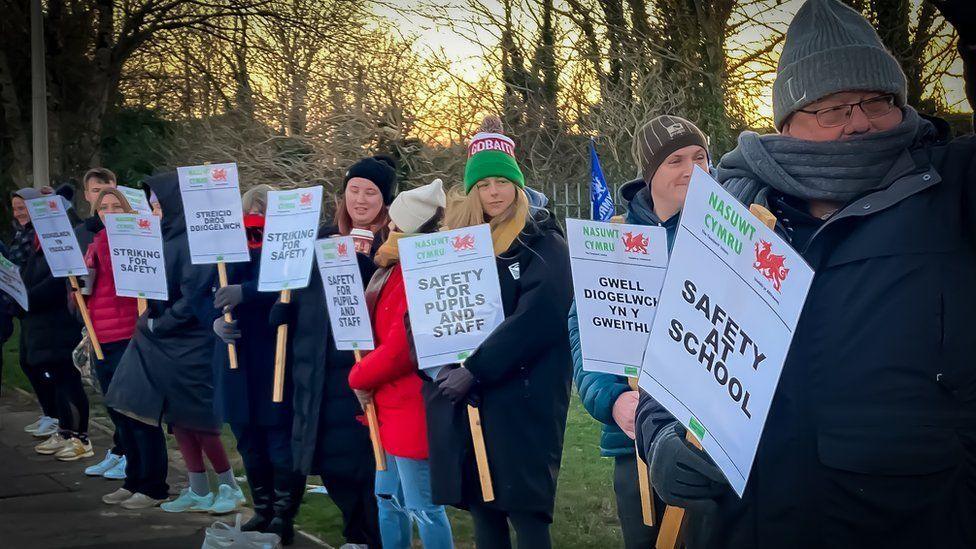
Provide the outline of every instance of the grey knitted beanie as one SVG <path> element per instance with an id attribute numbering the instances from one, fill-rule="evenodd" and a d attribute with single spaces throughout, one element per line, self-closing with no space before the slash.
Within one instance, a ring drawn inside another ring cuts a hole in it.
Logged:
<path id="1" fill-rule="evenodd" d="M 905 106 L 907 91 L 906 78 L 897 60 L 888 52 L 871 24 L 856 11 L 836 0 L 808 0 L 797 12 L 788 29 L 772 93 L 775 126 L 779 131 L 790 114 L 831 94 L 844 91 L 875 91 L 895 94 L 897 106 Z"/>

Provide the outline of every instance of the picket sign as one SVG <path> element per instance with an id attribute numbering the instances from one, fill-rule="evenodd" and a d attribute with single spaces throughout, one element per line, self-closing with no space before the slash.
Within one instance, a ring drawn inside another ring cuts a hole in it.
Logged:
<path id="1" fill-rule="evenodd" d="M 667 506 L 663 518 L 656 545 L 656 549 L 677 549 L 684 545 L 685 530 L 687 521 L 684 508 L 673 506 Z M 752 204 L 749 208 L 750 212 L 772 231 L 775 227 L 777 219 L 768 209 L 758 204 Z M 702 445 L 689 430 L 686 435 L 686 440 L 699 450 L 703 450 Z"/>
<path id="2" fill-rule="evenodd" d="M 461 363 L 485 340 L 504 318 L 496 264 L 489 225 L 482 225 L 405 238 L 398 242 L 413 336 L 419 368 L 426 369 L 453 363 Z M 468 404 L 467 410 L 484 502 L 494 501 L 494 495 L 479 409 Z"/>
<path id="3" fill-rule="evenodd" d="M 106 214 L 104 220 L 105 230 L 108 240 L 111 266 L 115 283 L 115 294 L 120 297 L 168 300 L 168 292 L 159 218 L 149 213 L 120 214 Z"/>
<path id="4" fill-rule="evenodd" d="M 18 267 L 0 254 L 0 290 L 8 294 L 25 312 L 28 311 L 29 305 L 27 291 Z"/>
<path id="5" fill-rule="evenodd" d="M 77 276 L 89 274 L 75 234 L 66 213 L 64 201 L 58 195 L 47 195 L 42 197 L 25 201 L 38 238 L 53 276 L 61 278 L 67 277 L 73 289 L 74 298 L 81 314 L 95 354 L 100 361 L 104 359 L 102 349 L 94 330 L 84 298 L 81 294 Z"/>
<path id="6" fill-rule="evenodd" d="M 291 290 L 305 288 L 309 282 L 321 207 L 322 185 L 290 190 L 269 192 L 262 249 L 258 287 L 258 291 L 280 291 L 279 301 L 284 304 L 291 303 Z M 288 326 L 286 322 L 277 328 L 273 397 L 273 402 L 282 402 L 284 398 L 284 385 L 288 331 Z"/>
<path id="7" fill-rule="evenodd" d="M 240 197 L 238 170 L 236 163 L 214 164 L 208 162 L 200 166 L 179 167 L 177 171 L 184 208 L 188 242 L 192 264 L 217 264 L 220 288 L 227 286 L 226 262 L 246 262 L 250 260 L 243 224 L 243 215 Z M 238 364 L 235 344 L 231 343 L 227 346 L 230 369 L 237 369 Z M 234 321 L 229 310 L 224 310 L 224 319 L 228 322 Z"/>
<path id="8" fill-rule="evenodd" d="M 132 210 L 141 214 L 151 214 L 152 210 L 145 193 L 140 189 L 119 185 L 118 184 L 117 190 L 121 192 L 126 198 Z"/>

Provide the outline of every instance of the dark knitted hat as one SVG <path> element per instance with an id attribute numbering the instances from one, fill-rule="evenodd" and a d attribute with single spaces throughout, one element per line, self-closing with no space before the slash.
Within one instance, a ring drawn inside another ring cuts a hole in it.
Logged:
<path id="1" fill-rule="evenodd" d="M 369 180 L 379 188 L 383 197 L 384 204 L 390 205 L 397 191 L 398 185 L 396 160 L 390 156 L 382 155 L 376 155 L 359 160 L 347 170 L 343 180 L 342 191 L 344 192 L 350 179 L 357 177 Z"/>
<path id="2" fill-rule="evenodd" d="M 619 194 L 625 201 L 630 202 L 639 190 L 648 184 L 663 161 L 670 155 L 681 148 L 691 145 L 701 146 L 708 154 L 708 140 L 702 131 L 690 121 L 677 116 L 661 115 L 645 123 L 635 135 L 632 152 L 637 169 L 637 177 L 620 187 Z"/>

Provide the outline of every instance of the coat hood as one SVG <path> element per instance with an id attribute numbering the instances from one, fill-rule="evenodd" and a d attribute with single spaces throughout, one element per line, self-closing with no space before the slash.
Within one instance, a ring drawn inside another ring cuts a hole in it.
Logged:
<path id="1" fill-rule="evenodd" d="M 168 239 L 185 232 L 186 228 L 183 205 L 177 173 L 173 171 L 154 176 L 146 180 L 145 184 L 151 191 L 155 193 L 163 212 L 161 223 L 161 230 L 164 238 Z"/>

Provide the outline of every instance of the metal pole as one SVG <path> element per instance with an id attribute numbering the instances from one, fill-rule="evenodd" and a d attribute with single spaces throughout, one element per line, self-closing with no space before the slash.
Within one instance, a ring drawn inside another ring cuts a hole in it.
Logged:
<path id="1" fill-rule="evenodd" d="M 32 153 L 33 163 L 33 187 L 40 188 L 50 184 L 49 169 L 46 70 L 45 53 L 43 33 L 43 15 L 40 0 L 31 0 L 31 69 L 32 125 L 33 147 Z"/>

